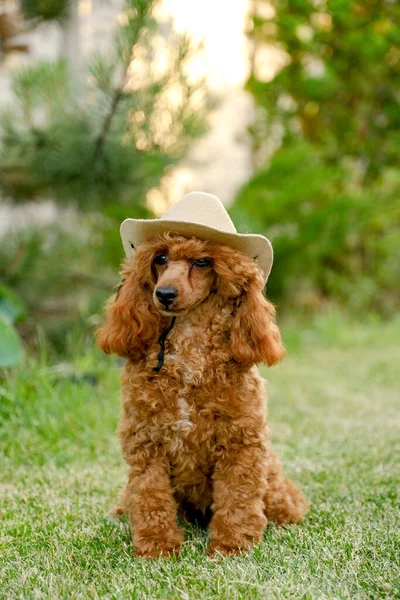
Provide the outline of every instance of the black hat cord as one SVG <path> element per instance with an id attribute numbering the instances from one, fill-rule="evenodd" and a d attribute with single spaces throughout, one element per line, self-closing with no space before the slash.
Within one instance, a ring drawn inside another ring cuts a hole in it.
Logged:
<path id="1" fill-rule="evenodd" d="M 153 368 L 153 372 L 159 372 L 162 367 L 164 363 L 165 346 L 165 342 L 167 337 L 174 325 L 177 317 L 173 316 L 171 321 L 169 325 L 163 332 L 159 337 L 158 342 L 160 345 L 160 351 L 158 355 L 158 362 L 157 366 Z"/>
<path id="2" fill-rule="evenodd" d="M 157 366 L 153 368 L 153 372 L 159 372 L 164 364 L 165 346 L 165 342 L 167 337 L 174 325 L 177 317 L 173 316 L 171 321 L 169 325 L 159 337 L 158 342 L 160 345 L 160 351 L 158 355 L 158 362 Z M 117 301 L 122 287 L 126 280 L 124 277 L 118 287 L 116 294 L 115 301 Z M 132 249 L 134 247 L 131 242 Z"/>

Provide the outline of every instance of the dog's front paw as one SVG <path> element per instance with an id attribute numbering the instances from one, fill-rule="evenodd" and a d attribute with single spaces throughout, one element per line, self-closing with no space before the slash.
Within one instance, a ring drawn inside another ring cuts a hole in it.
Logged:
<path id="1" fill-rule="evenodd" d="M 214 556 L 218 554 L 225 556 L 236 555 L 252 549 L 256 543 L 260 541 L 266 522 L 266 518 L 262 512 L 251 512 L 237 508 L 236 511 L 231 511 L 228 520 L 222 512 L 216 512 L 213 517 L 211 524 L 211 537 L 208 549 L 208 556 Z"/>
<path id="2" fill-rule="evenodd" d="M 134 539 L 135 557 L 146 557 L 148 558 L 165 557 L 176 555 L 180 552 L 183 540 L 183 532 L 177 528 L 176 530 L 162 531 L 157 536 L 137 535 Z"/>

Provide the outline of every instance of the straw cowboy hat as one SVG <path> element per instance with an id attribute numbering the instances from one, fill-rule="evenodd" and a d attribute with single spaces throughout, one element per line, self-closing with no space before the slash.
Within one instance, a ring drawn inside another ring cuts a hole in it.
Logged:
<path id="1" fill-rule="evenodd" d="M 264 273 L 266 283 L 273 263 L 273 252 L 271 242 L 262 235 L 252 234 L 239 234 L 220 200 L 214 195 L 201 192 L 192 192 L 185 195 L 182 200 L 171 207 L 158 219 L 145 220 L 127 218 L 121 225 L 120 231 L 125 252 L 128 258 L 132 255 L 134 248 L 151 239 L 166 232 L 175 232 L 187 237 L 194 236 L 204 240 L 225 244 L 256 260 Z"/>

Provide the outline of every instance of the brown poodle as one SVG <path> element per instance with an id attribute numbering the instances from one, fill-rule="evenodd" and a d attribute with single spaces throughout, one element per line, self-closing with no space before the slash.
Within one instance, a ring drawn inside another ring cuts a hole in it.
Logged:
<path id="1" fill-rule="evenodd" d="M 269 448 L 263 382 L 255 365 L 261 361 L 274 366 L 285 354 L 275 320 L 275 310 L 263 295 L 263 275 L 255 261 L 232 248 L 193 237 L 189 239 L 173 234 L 164 234 L 154 240 L 140 245 L 123 269 L 123 284 L 107 307 L 107 321 L 98 332 L 98 344 L 107 353 L 114 353 L 127 359 L 122 375 L 123 414 L 119 426 L 125 460 L 130 468 L 128 484 L 123 496 L 122 508 L 129 516 L 137 556 L 153 556 L 179 552 L 183 539 L 183 530 L 176 525 L 178 512 L 189 522 L 201 516 L 205 521 L 211 516 L 209 553 L 233 554 L 249 548 L 261 539 L 267 520 L 282 524 L 299 523 L 308 508 L 301 490 L 290 480 L 283 477 L 279 461 Z"/>

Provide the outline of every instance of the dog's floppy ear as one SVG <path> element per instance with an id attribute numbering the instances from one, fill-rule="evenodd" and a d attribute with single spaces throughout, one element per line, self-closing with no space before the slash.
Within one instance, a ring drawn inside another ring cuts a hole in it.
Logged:
<path id="1" fill-rule="evenodd" d="M 107 354 L 113 353 L 126 358 L 138 357 L 148 344 L 157 334 L 160 322 L 160 317 L 155 310 L 152 300 L 150 287 L 148 283 L 139 273 L 135 264 L 126 266 L 123 271 L 124 279 L 116 295 L 111 298 L 106 307 L 106 322 L 96 331 L 96 341 L 100 348 Z"/>
<path id="2" fill-rule="evenodd" d="M 275 321 L 275 308 L 265 297 L 262 292 L 263 282 L 261 275 L 257 273 L 251 277 L 250 281 L 243 287 L 243 292 L 238 299 L 239 303 L 233 324 L 231 333 L 230 348 L 234 359 L 238 362 L 252 364 L 264 362 L 271 366 L 283 359 L 285 355 L 285 350 L 281 341 L 280 333 Z"/>

